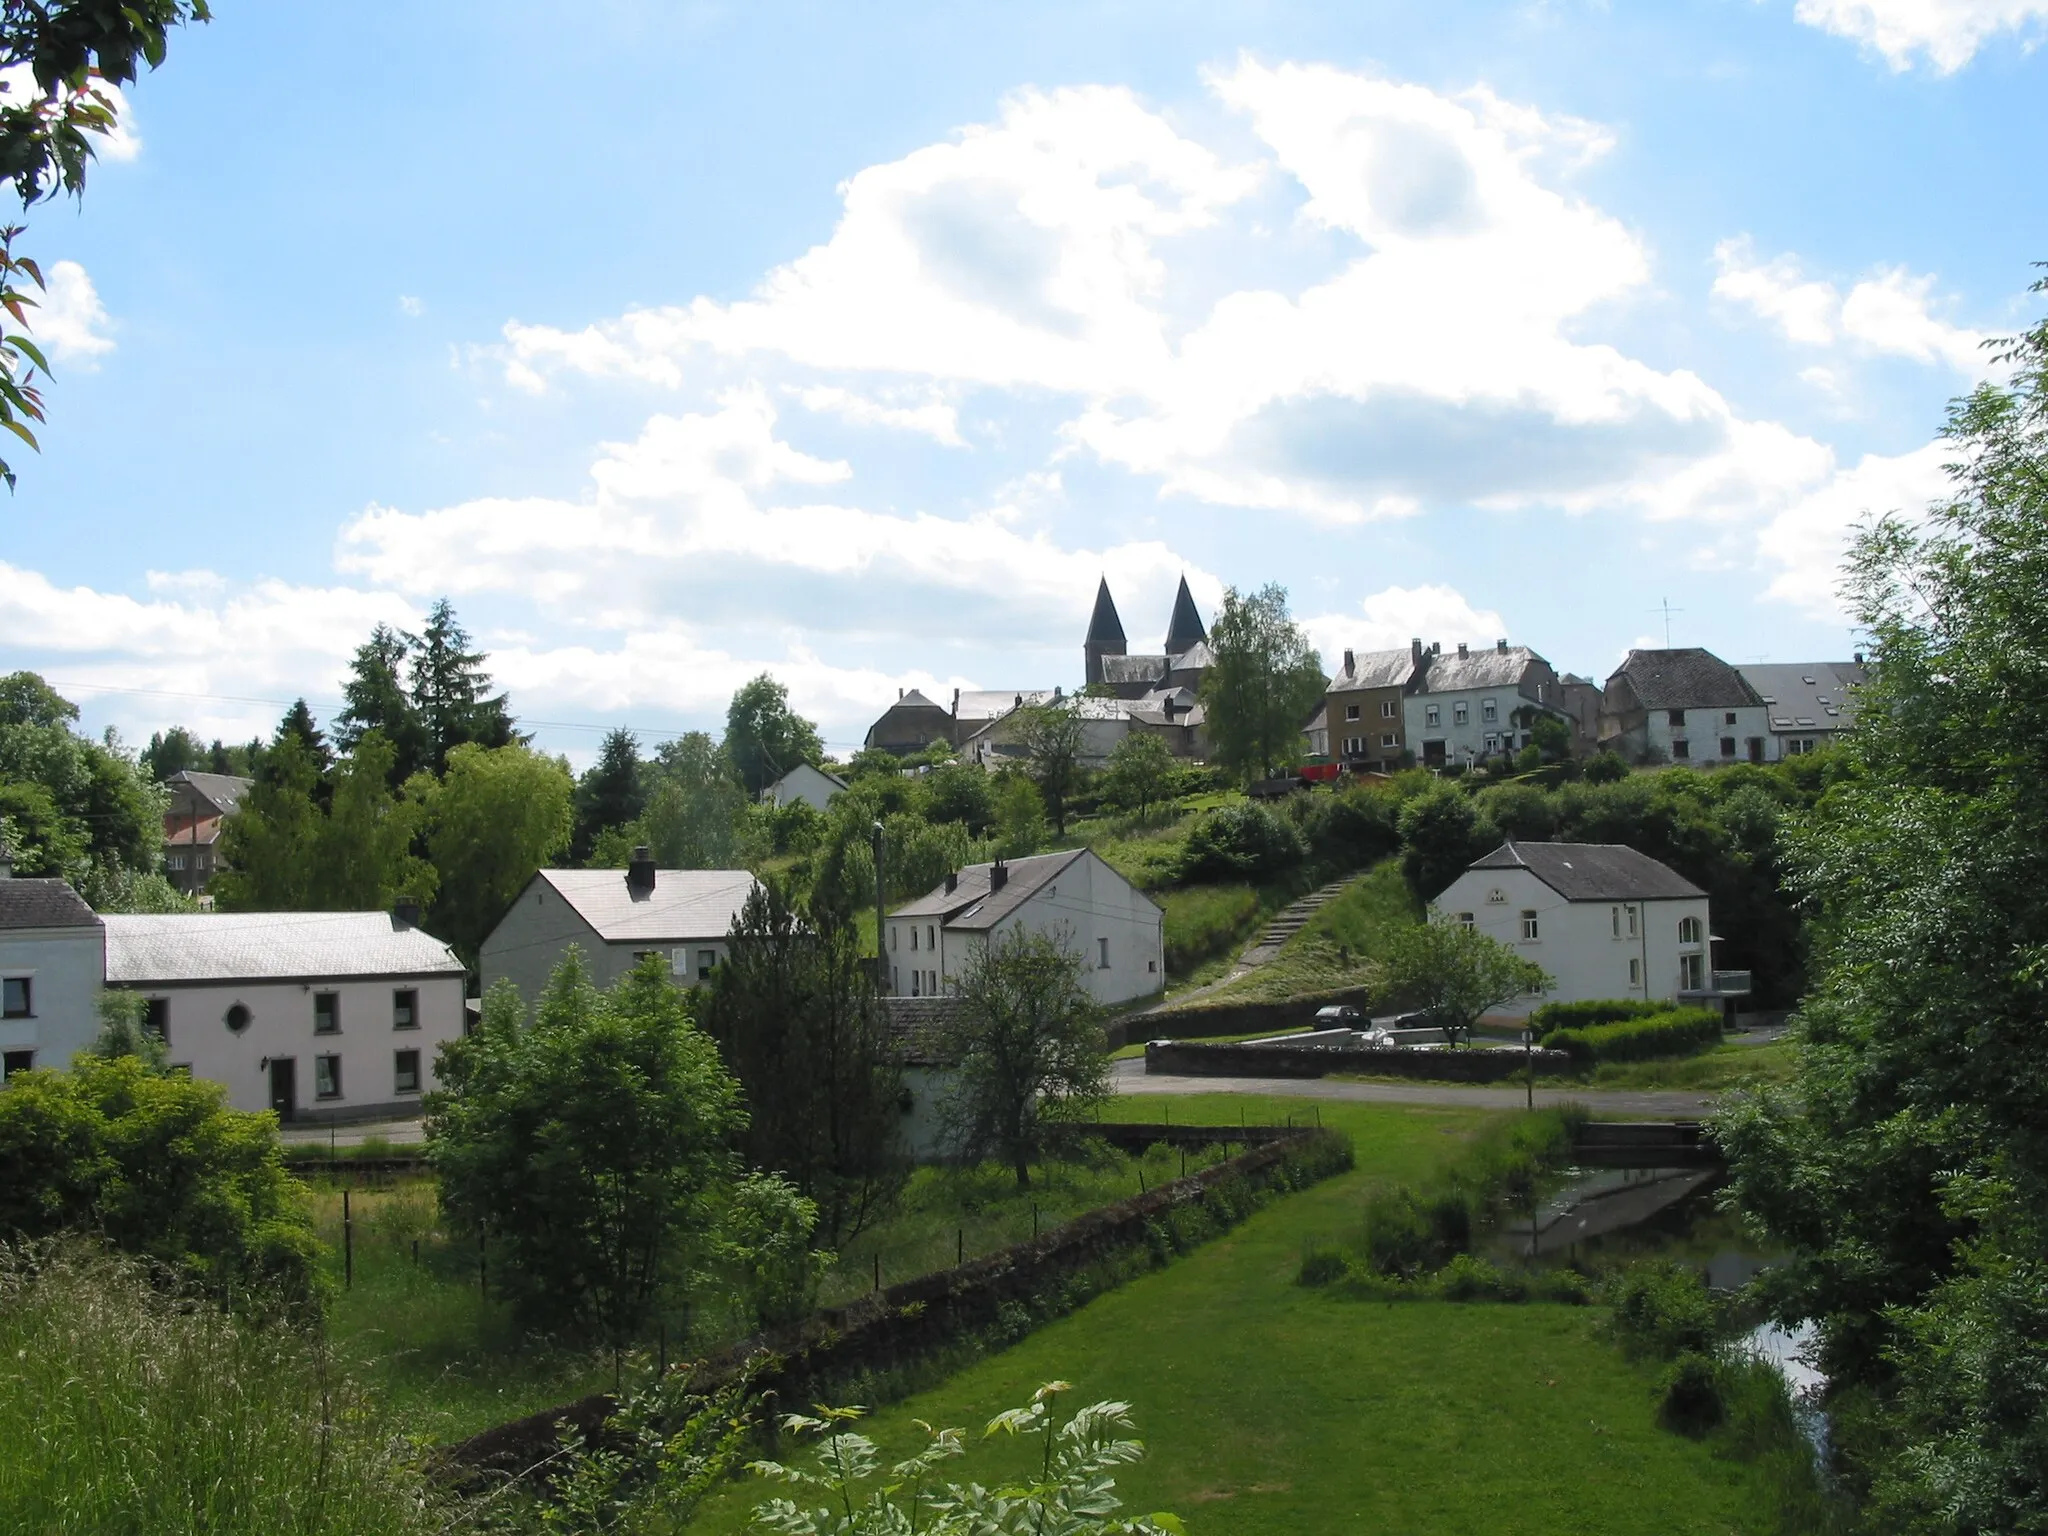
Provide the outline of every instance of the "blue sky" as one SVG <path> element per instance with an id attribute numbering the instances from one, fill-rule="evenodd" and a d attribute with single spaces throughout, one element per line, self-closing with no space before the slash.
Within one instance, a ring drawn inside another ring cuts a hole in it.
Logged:
<path id="1" fill-rule="evenodd" d="M 170 722 L 237 737 L 267 730 L 295 694 L 331 711 L 348 654 L 379 619 L 406 625 L 447 592 L 545 745 L 585 762 L 608 723 L 660 734 L 718 722 L 737 683 L 770 669 L 843 750 L 900 687 L 1074 685 L 1097 573 L 1108 573 L 1135 649 L 1155 644 L 1181 571 L 1208 612 L 1224 586 L 1281 582 L 1325 653 L 1424 640 L 1529 643 L 1559 667 L 1603 677 L 1631 645 L 1673 639 L 1741 660 L 1841 656 L 1855 643 L 1832 591 L 1844 531 L 1864 510 L 1920 506 L 1939 491 L 1943 405 L 1986 373 L 1978 341 L 2031 321 L 2030 262 L 2048 257 L 2048 207 L 2032 148 L 2048 140 L 2048 0 L 1735 0 L 1658 4 L 579 5 L 417 3 L 229 4 L 128 94 L 132 139 L 97 166 L 83 204 L 38 208 L 25 242 L 57 275 L 40 333 L 58 352 L 50 428 L 0 517 L 0 666 L 36 666 L 133 741 Z"/>

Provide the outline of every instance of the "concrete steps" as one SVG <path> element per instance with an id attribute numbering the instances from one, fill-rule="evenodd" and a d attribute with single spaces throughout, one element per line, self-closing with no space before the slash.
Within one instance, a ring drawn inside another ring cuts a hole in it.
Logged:
<path id="1" fill-rule="evenodd" d="M 1258 938 L 1244 953 L 1238 963 L 1238 973 L 1247 968 L 1255 968 L 1268 962 L 1284 944 L 1297 935 L 1323 906 L 1327 905 L 1351 883 L 1355 876 L 1325 886 L 1293 903 L 1271 919 Z"/>

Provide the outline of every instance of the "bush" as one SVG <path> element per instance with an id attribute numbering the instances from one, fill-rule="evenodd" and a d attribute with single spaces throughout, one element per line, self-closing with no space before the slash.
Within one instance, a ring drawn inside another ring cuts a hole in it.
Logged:
<path id="1" fill-rule="evenodd" d="M 1690 1435 L 1703 1434 L 1722 1422 L 1725 1412 L 1716 1362 L 1706 1353 L 1688 1352 L 1679 1356 L 1665 1372 L 1660 1383 L 1660 1420 L 1668 1428 Z"/>
<path id="2" fill-rule="evenodd" d="M 1166 966 L 1170 975 L 1184 976 L 1205 961 L 1228 950 L 1250 935 L 1262 912 L 1258 893 L 1248 884 L 1234 883 L 1225 885 L 1184 888 L 1158 893 L 1165 911 L 1164 940 Z"/>
<path id="3" fill-rule="evenodd" d="M 1407 1185 L 1374 1194 L 1366 1205 L 1359 1246 L 1366 1265 L 1375 1274 L 1413 1277 L 1438 1270 L 1469 1250 L 1473 1231 L 1504 1207 L 1525 1205 L 1548 1171 L 1564 1164 L 1570 1150 L 1575 1113 L 1548 1110 L 1488 1123 L 1436 1183 L 1419 1189 Z"/>
<path id="4" fill-rule="evenodd" d="M 1556 1030 L 1541 1039 L 1542 1049 L 1564 1051 L 1578 1064 L 1630 1061 L 1685 1054 L 1720 1044 L 1724 1022 L 1717 1010 L 1681 1009 L 1594 1027 Z"/>
<path id="5" fill-rule="evenodd" d="M 1384 791 L 1356 788 L 1334 794 L 1303 796 L 1295 802 L 1303 807 L 1297 821 L 1310 855 L 1339 870 L 1365 868 L 1391 855 L 1399 849 L 1398 802 Z"/>
<path id="6" fill-rule="evenodd" d="M 182 1076 L 157 1076 L 133 1055 L 109 1059 L 81 1056 L 69 1074 L 44 1069 L 13 1076 L 0 1101 L 0 1239 L 39 1238 L 82 1229 L 103 1237 L 117 1249 L 168 1267 L 182 1283 L 200 1286 L 217 1296 L 302 1307 L 319 1296 L 316 1243 L 300 1186 L 286 1170 L 272 1117 L 228 1109 L 222 1085 Z"/>
<path id="7" fill-rule="evenodd" d="M 1633 1263 L 1609 1285 L 1613 1327 L 1630 1354 L 1671 1359 L 1684 1354 L 1705 1354 L 1713 1349 L 1717 1336 L 1718 1310 L 1699 1273 L 1668 1258 Z"/>
<path id="8" fill-rule="evenodd" d="M 1346 1276 L 1351 1268 L 1349 1258 L 1342 1249 L 1331 1245 L 1318 1243 L 1312 1245 L 1305 1251 L 1297 1277 L 1297 1284 L 1309 1287 L 1325 1286 Z"/>
<path id="9" fill-rule="evenodd" d="M 1218 807 L 1200 819 L 1189 833 L 1181 855 L 1180 876 L 1184 881 L 1241 879 L 1255 881 L 1269 881 L 1300 863 L 1304 856 L 1303 841 L 1290 823 L 1264 806 L 1250 801 Z"/>
<path id="10" fill-rule="evenodd" d="M 1539 1039 L 1555 1030 L 1599 1026 L 1669 1011 L 1670 1004 L 1636 999 L 1610 999 L 1547 1003 L 1536 1009 L 1530 1017 L 1530 1025 Z"/>

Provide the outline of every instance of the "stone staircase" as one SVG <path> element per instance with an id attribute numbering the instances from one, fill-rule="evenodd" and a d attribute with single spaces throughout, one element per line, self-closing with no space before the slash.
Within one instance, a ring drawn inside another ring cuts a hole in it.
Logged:
<path id="1" fill-rule="evenodd" d="M 1269 961 L 1285 943 L 1301 931 L 1319 910 L 1342 892 L 1355 876 L 1325 886 L 1293 903 L 1271 919 L 1255 943 L 1246 950 L 1238 963 L 1239 968 L 1253 968 Z"/>

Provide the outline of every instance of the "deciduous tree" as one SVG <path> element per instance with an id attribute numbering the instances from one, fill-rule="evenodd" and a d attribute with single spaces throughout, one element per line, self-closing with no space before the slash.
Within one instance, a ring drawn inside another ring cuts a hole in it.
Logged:
<path id="1" fill-rule="evenodd" d="M 1440 916 L 1388 936 L 1383 957 L 1385 990 L 1404 1004 L 1427 1012 L 1453 1045 L 1467 1036 L 1483 1015 L 1514 1000 L 1548 991 L 1553 981 L 1541 967 L 1524 959 L 1513 948 L 1452 917 Z"/>
<path id="2" fill-rule="evenodd" d="M 1174 756 L 1160 737 L 1148 730 L 1138 729 L 1126 734 L 1113 749 L 1108 760 L 1104 787 L 1114 803 L 1144 819 L 1152 808 L 1165 798 L 1176 770 Z"/>
<path id="3" fill-rule="evenodd" d="M 1021 706 L 1010 715 L 1011 728 L 1025 755 L 1025 769 L 1037 787 L 1056 836 L 1064 837 L 1068 800 L 1081 786 L 1084 774 L 1081 758 L 1085 735 L 1079 700 L 1068 698 L 1044 704 Z"/>
<path id="4" fill-rule="evenodd" d="M 786 685 L 764 672 L 741 687 L 730 700 L 723 748 L 743 788 L 751 798 L 800 763 L 818 764 L 824 759 L 823 746 L 815 725 L 789 708 Z"/>
<path id="5" fill-rule="evenodd" d="M 1326 681 L 1319 656 L 1300 627 L 1292 622 L 1285 589 L 1275 583 L 1247 596 L 1228 588 L 1208 640 L 1216 661 L 1203 678 L 1201 694 L 1206 711 L 1206 728 L 1214 761 L 1246 778 L 1271 776 L 1275 767 L 1297 759 L 1305 749 L 1302 728 L 1322 695 Z"/>
<path id="6" fill-rule="evenodd" d="M 573 782 L 565 763 L 517 744 L 494 748 L 464 742 L 450 752 L 446 774 L 439 782 L 420 774 L 408 787 L 408 794 L 424 802 L 426 846 L 440 882 L 428 926 L 472 962 L 485 937 L 533 874 L 566 848 L 571 830 Z"/>

